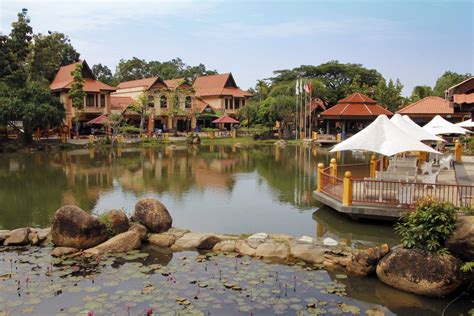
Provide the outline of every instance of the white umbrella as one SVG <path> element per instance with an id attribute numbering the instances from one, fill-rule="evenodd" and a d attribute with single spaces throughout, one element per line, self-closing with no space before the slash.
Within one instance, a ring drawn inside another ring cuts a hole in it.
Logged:
<path id="1" fill-rule="evenodd" d="M 470 119 L 468 120 L 454 124 L 457 126 L 470 128 L 474 127 L 474 121 L 473 123 L 472 119 Z"/>
<path id="2" fill-rule="evenodd" d="M 415 139 L 410 135 L 399 128 L 389 120 L 386 115 L 380 115 L 373 122 L 364 129 L 346 140 L 334 146 L 331 152 L 349 150 L 362 150 L 374 152 L 386 156 L 392 156 L 399 153 L 413 151 L 420 151 L 440 154 L 439 152 Z"/>
<path id="3" fill-rule="evenodd" d="M 423 128 L 424 129 L 433 134 L 439 135 L 442 134 L 461 134 L 463 135 L 469 132 L 469 131 L 446 120 L 437 114 L 430 122 L 426 124 Z"/>
<path id="4" fill-rule="evenodd" d="M 408 119 L 399 114 L 396 114 L 389 120 L 399 128 L 408 134 L 420 141 L 443 141 L 443 139 L 435 135 L 430 133 L 412 121 L 407 117 Z"/>

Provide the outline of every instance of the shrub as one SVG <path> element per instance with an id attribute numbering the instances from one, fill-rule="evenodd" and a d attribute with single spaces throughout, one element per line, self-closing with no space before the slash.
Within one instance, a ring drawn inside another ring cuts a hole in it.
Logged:
<path id="1" fill-rule="evenodd" d="M 445 242 L 454 232 L 456 228 L 456 208 L 450 203 L 437 201 L 431 198 L 426 198 L 419 201 L 416 209 L 395 225 L 395 231 L 401 236 L 402 242 L 404 248 L 414 248 L 427 250 L 433 252 L 446 252 Z"/>

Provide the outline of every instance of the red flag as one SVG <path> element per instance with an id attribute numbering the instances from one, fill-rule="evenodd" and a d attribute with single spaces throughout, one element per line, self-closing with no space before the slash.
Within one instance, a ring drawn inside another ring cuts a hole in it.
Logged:
<path id="1" fill-rule="evenodd" d="M 309 87 L 307 83 L 305 83 L 304 86 L 304 91 L 307 93 L 309 93 Z"/>
<path id="2" fill-rule="evenodd" d="M 309 88 L 309 92 L 308 92 L 311 96 L 312 94 L 312 81 L 309 82 L 308 90 Z"/>

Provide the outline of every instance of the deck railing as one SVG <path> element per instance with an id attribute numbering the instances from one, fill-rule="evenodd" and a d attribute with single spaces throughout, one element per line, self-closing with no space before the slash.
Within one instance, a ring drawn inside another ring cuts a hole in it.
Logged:
<path id="1" fill-rule="evenodd" d="M 318 191 L 323 193 L 335 199 L 345 205 L 385 205 L 393 207 L 398 207 L 406 209 L 412 209 L 417 201 L 425 197 L 430 196 L 444 202 L 449 202 L 458 207 L 463 207 L 474 208 L 474 186 L 454 184 L 390 181 L 363 178 L 376 173 L 375 170 L 379 169 L 380 161 L 373 161 L 369 164 L 337 165 L 334 160 L 326 169 L 322 164 L 318 164 Z"/>

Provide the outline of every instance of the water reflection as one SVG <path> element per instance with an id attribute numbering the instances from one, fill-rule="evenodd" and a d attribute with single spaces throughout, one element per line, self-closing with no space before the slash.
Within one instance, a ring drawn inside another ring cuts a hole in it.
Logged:
<path id="1" fill-rule="evenodd" d="M 134 205 L 139 198 L 149 196 L 160 198 L 170 209 L 176 226 L 189 228 L 194 230 L 233 233 L 248 233 L 262 231 L 285 233 L 296 235 L 316 235 L 315 226 L 311 213 L 318 207 L 312 193 L 316 186 L 316 167 L 318 162 L 329 163 L 331 156 L 327 150 L 301 146 L 289 146 L 285 148 L 269 145 L 259 145 L 244 147 L 210 145 L 195 147 L 186 146 L 151 148 L 81 149 L 66 152 L 0 155 L 0 228 L 12 228 L 28 225 L 45 227 L 56 209 L 65 204 L 76 204 L 86 210 L 99 213 L 112 208 L 122 208 L 129 213 L 133 212 Z M 354 163 L 367 161 L 368 157 L 363 154 L 355 157 L 346 152 L 337 157 L 341 163 Z"/>

